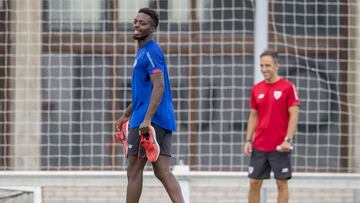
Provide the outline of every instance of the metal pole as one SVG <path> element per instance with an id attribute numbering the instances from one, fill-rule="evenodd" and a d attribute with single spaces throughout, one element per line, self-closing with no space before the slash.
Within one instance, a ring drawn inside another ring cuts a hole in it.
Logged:
<path id="1" fill-rule="evenodd" d="M 256 83 L 262 80 L 262 75 L 260 71 L 260 61 L 259 57 L 262 52 L 268 47 L 268 10 L 269 4 L 268 0 L 256 0 L 255 5 L 256 3 L 255 14 L 255 37 L 254 42 L 255 40 L 254 49 L 254 83 Z"/>
<path id="2" fill-rule="evenodd" d="M 10 127 L 10 145 L 11 167 L 16 170 L 36 170 L 40 169 L 41 159 L 41 112 L 41 72 L 42 40 L 41 36 L 42 28 L 41 18 L 42 0 L 35 0 L 33 1 L 11 1 L 10 8 L 13 12 L 10 15 L 11 24 L 10 29 L 11 34 L 10 39 L 11 43 L 10 52 L 11 56 L 10 61 L 10 77 L 12 78 L 10 82 L 11 93 L 10 112 L 10 122 L 14 122 Z"/>
<path id="3" fill-rule="evenodd" d="M 268 0 L 256 0 L 255 4 L 256 8 L 255 13 L 255 37 L 254 42 L 255 40 L 254 49 L 254 83 L 260 82 L 263 78 L 263 77 L 260 70 L 260 60 L 259 56 L 264 50 L 268 48 L 268 12 L 269 4 Z M 263 187 L 261 190 L 260 195 L 260 202 L 262 203 L 266 203 L 267 195 L 267 189 Z"/>

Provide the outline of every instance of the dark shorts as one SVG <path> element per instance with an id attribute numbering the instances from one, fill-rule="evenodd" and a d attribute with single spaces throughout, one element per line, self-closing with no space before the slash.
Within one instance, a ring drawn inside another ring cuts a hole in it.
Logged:
<path id="1" fill-rule="evenodd" d="M 275 179 L 289 179 L 292 177 L 291 164 L 291 158 L 289 152 L 265 152 L 257 150 L 253 148 L 252 154 L 251 155 L 248 173 L 248 177 L 254 179 L 269 179 L 271 170 L 274 172 Z"/>
<path id="2" fill-rule="evenodd" d="M 153 128 L 154 127 L 156 134 L 156 138 L 160 148 L 160 155 L 164 155 L 169 156 L 171 157 L 172 137 L 172 131 L 167 130 L 160 127 L 152 123 Z M 139 128 L 131 128 L 129 129 L 128 142 L 128 155 L 135 155 L 140 157 L 144 157 L 145 155 L 145 151 L 141 146 L 139 151 L 140 141 Z"/>

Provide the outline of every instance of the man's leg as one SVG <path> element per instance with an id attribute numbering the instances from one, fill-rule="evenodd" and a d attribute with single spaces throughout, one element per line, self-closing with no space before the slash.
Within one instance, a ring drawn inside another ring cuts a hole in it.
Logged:
<path id="1" fill-rule="evenodd" d="M 260 201 L 260 192 L 263 180 L 261 179 L 250 179 L 249 183 L 250 183 L 249 187 L 248 200 L 249 203 L 259 203 Z"/>
<path id="2" fill-rule="evenodd" d="M 250 178 L 249 181 L 249 185 L 248 202 L 251 203 L 259 203 L 260 201 L 260 194 L 261 188 L 263 181 L 263 179 L 269 179 L 271 170 L 267 157 L 268 157 L 268 152 L 257 150 L 253 148 L 253 150 L 251 154 L 249 168 L 249 173 L 248 177 Z"/>
<path id="3" fill-rule="evenodd" d="M 286 179 L 282 180 L 276 180 L 278 191 L 278 203 L 288 203 L 289 198 L 288 185 L 288 180 Z"/>
<path id="4" fill-rule="evenodd" d="M 162 183 L 170 197 L 173 203 L 184 203 L 184 201 L 180 186 L 178 182 L 175 177 L 170 170 L 170 157 L 165 155 L 160 155 L 158 159 L 154 164 L 153 162 L 154 173 L 155 175 Z"/>
<path id="5" fill-rule="evenodd" d="M 286 203 L 289 201 L 288 184 L 288 180 L 292 178 L 291 162 L 290 153 L 286 152 L 273 152 L 269 154 L 269 161 L 271 166 L 274 173 L 274 178 L 275 176 L 278 192 L 278 203 Z"/>
<path id="6" fill-rule="evenodd" d="M 143 174 L 143 170 L 146 163 L 146 159 L 138 159 L 138 157 L 133 155 L 129 155 L 128 158 L 127 176 L 128 182 L 127 189 L 126 202 L 129 203 L 138 203 L 139 201 L 142 190 Z"/>

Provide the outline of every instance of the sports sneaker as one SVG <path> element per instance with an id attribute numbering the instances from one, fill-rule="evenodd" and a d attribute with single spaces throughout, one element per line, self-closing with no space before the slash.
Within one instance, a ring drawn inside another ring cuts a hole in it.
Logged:
<path id="1" fill-rule="evenodd" d="M 149 126 L 149 132 L 140 135 L 140 141 L 141 145 L 145 150 L 147 159 L 151 162 L 156 162 L 159 156 L 160 152 L 160 148 L 158 143 L 156 139 L 156 134 L 155 129 L 151 126 Z"/>
<path id="2" fill-rule="evenodd" d="M 123 144 L 123 149 L 124 157 L 126 156 L 128 147 L 128 136 L 129 132 L 128 129 L 129 125 L 129 121 L 122 123 L 120 132 L 116 132 L 116 138 L 121 142 L 119 143 Z"/>

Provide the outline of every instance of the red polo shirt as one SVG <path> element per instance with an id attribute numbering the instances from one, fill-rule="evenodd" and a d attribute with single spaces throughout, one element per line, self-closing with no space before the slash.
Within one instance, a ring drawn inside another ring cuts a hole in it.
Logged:
<path id="1" fill-rule="evenodd" d="M 276 146 L 281 144 L 286 136 L 289 119 L 289 113 L 288 111 L 289 107 L 296 105 L 300 105 L 300 102 L 296 92 L 295 86 L 289 81 L 281 78 L 274 83 L 266 83 L 264 80 L 254 85 L 251 92 L 250 108 L 257 110 L 258 114 L 258 120 L 254 140 L 253 147 L 262 151 L 276 151 Z"/>

